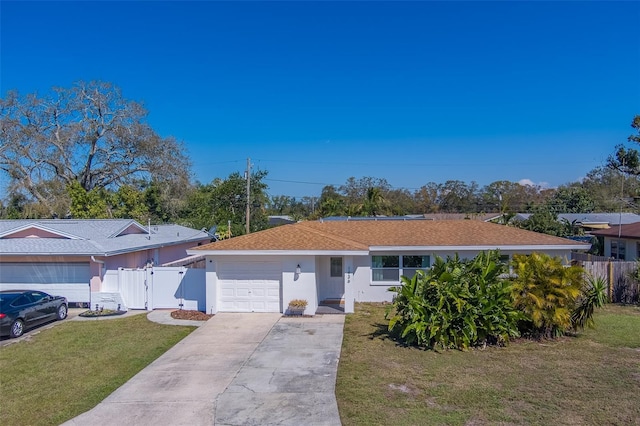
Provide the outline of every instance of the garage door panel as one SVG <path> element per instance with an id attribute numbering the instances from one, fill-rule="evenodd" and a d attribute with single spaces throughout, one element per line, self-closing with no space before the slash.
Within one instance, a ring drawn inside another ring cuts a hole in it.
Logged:
<path id="1" fill-rule="evenodd" d="M 278 300 L 279 301 L 280 294 L 279 289 L 269 288 L 267 290 L 267 296 L 270 298 L 274 298 Z"/>
<path id="2" fill-rule="evenodd" d="M 250 289 L 248 288 L 243 287 L 241 288 L 236 288 L 235 291 L 234 297 L 242 297 L 246 298 L 249 297 L 250 293 Z"/>
<path id="3" fill-rule="evenodd" d="M 269 301 L 267 305 L 267 312 L 280 312 L 280 302 L 279 297 L 277 301 Z"/>
<path id="4" fill-rule="evenodd" d="M 221 288 L 221 296 L 224 297 L 234 297 L 235 293 L 235 290 L 232 288 Z"/>
<path id="5" fill-rule="evenodd" d="M 252 304 L 252 309 L 253 311 L 264 312 L 266 311 L 266 303 L 262 301 L 256 300 L 257 301 L 252 301 L 251 306 Z"/>
<path id="6" fill-rule="evenodd" d="M 264 288 L 261 288 L 253 287 L 251 291 L 251 296 L 254 297 L 264 298 L 266 296 L 266 292 Z"/>
<path id="7" fill-rule="evenodd" d="M 276 262 L 220 262 L 218 266 L 219 307 L 221 311 L 236 312 L 280 312 L 280 281 L 282 273 L 280 264 Z"/>
<path id="8" fill-rule="evenodd" d="M 0 267 L 0 290 L 19 289 L 29 289 L 47 292 L 51 294 L 65 296 L 69 302 L 79 302 L 88 303 L 90 299 L 90 268 L 88 262 L 43 262 L 39 263 L 1 262 Z"/>

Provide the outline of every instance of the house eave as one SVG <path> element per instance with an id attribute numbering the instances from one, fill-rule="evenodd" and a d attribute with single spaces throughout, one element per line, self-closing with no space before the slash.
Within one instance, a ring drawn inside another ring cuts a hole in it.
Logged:
<path id="1" fill-rule="evenodd" d="M 449 246 L 445 245 L 431 246 L 370 246 L 370 252 L 397 252 L 420 251 L 482 251 L 497 250 L 505 251 L 522 250 L 526 251 L 547 250 L 589 250 L 592 244 L 569 244 L 565 245 L 486 245 L 464 246 Z"/>
<path id="2" fill-rule="evenodd" d="M 334 255 L 339 256 L 368 255 L 370 252 L 363 250 L 199 250 L 196 249 L 192 250 L 187 250 L 187 254 L 192 255 L 219 256 L 242 255 L 254 255 L 259 256 L 280 255 L 278 256 L 287 255 L 310 255 Z"/>
<path id="3" fill-rule="evenodd" d="M 135 220 L 130 220 L 127 224 L 114 233 L 108 236 L 108 238 L 115 238 L 119 236 L 127 229 L 133 225 L 137 228 L 142 231 L 141 234 L 150 233 L 150 230 L 146 228 Z"/>
<path id="4" fill-rule="evenodd" d="M 62 253 L 46 252 L 35 252 L 32 251 L 28 252 L 18 252 L 4 253 L 0 253 L 0 258 L 13 257 L 19 257 L 29 256 L 34 257 L 38 256 L 45 257 L 65 257 L 69 256 L 86 257 L 90 258 L 92 256 L 105 256 L 105 254 L 101 252 L 89 252 L 85 251 L 81 252 L 66 252 Z"/>
<path id="5" fill-rule="evenodd" d="M 157 249 L 170 246 L 186 243 L 192 243 L 196 244 L 204 240 L 209 239 L 209 237 L 204 238 L 193 238 L 175 241 L 169 241 L 160 243 L 137 246 L 133 247 L 129 247 L 125 249 L 121 249 L 117 250 L 107 251 L 99 255 L 106 256 L 112 256 L 130 253 L 139 251 Z"/>
<path id="6" fill-rule="evenodd" d="M 76 240 L 80 240 L 85 239 L 79 236 L 65 232 L 54 229 L 43 225 L 31 222 L 25 225 L 20 226 L 6 231 L 0 234 L 0 238 L 4 238 L 13 234 L 27 230 L 33 228 L 69 239 Z"/>

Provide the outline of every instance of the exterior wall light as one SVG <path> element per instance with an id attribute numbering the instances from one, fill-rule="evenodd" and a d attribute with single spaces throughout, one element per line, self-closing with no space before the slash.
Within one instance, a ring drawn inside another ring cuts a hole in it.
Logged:
<path id="1" fill-rule="evenodd" d="M 301 268 L 299 263 L 296 268 L 295 272 L 298 276 L 301 272 Z"/>

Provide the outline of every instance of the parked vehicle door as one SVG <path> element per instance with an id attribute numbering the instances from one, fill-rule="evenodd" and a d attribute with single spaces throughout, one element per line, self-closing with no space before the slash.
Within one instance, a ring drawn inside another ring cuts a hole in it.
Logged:
<path id="1" fill-rule="evenodd" d="M 37 317 L 37 321 L 46 321 L 50 319 L 55 317 L 56 313 L 56 308 L 55 303 L 51 300 L 51 296 L 47 294 L 38 291 L 34 291 L 29 293 L 34 304 L 35 310 Z"/>
<path id="2" fill-rule="evenodd" d="M 37 310 L 34 303 L 29 294 L 23 294 L 17 298 L 12 304 L 14 306 L 19 309 L 24 320 L 26 328 L 36 324 L 40 315 Z"/>

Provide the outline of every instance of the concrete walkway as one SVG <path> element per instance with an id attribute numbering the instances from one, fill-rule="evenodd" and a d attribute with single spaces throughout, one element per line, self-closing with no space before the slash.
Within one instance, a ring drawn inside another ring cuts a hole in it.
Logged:
<path id="1" fill-rule="evenodd" d="M 216 315 L 119 388 L 93 409 L 65 423 L 69 425 L 101 424 L 154 425 L 340 425 L 334 390 L 337 367 L 342 339 L 344 315 L 318 316 L 311 318 L 284 318 L 279 314 L 238 314 L 222 313 Z"/>

